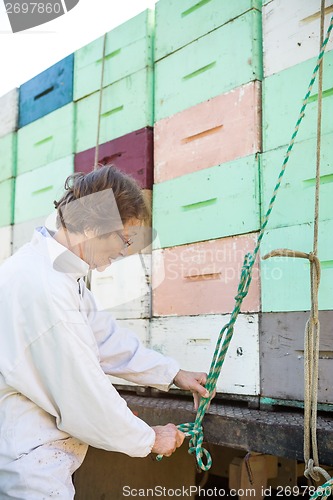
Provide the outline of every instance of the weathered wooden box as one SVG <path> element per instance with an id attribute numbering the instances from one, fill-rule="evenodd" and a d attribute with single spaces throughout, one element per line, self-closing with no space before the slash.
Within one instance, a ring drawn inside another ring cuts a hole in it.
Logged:
<path id="1" fill-rule="evenodd" d="M 0 264 L 1 264 L 11 255 L 12 251 L 12 231 L 13 225 L 10 225 L 6 226 L 0 227 Z"/>
<path id="2" fill-rule="evenodd" d="M 17 136 L 16 132 L 12 132 L 0 138 L 0 182 L 10 178 L 16 175 L 16 154 L 17 140 Z"/>
<path id="3" fill-rule="evenodd" d="M 0 137 L 4 136 L 16 130 L 18 126 L 18 89 L 14 89 L 0 97 Z"/>
<path id="4" fill-rule="evenodd" d="M 0 227 L 7 226 L 13 223 L 14 209 L 15 178 L 11 178 L 0 182 Z"/>

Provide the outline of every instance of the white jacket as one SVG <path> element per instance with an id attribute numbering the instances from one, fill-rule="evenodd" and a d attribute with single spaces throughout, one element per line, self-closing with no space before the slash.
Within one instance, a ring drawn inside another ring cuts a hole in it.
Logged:
<path id="1" fill-rule="evenodd" d="M 23 247 L 0 267 L 0 498 L 17 498 L 37 500 L 46 497 L 73 498 L 70 476 L 82 462 L 89 445 L 107 450 L 122 452 L 131 456 L 142 457 L 150 453 L 155 437 L 154 430 L 129 410 L 126 403 L 111 384 L 106 374 L 116 375 L 132 381 L 166 390 L 180 368 L 175 361 L 143 347 L 133 332 L 120 328 L 108 312 L 98 311 L 92 295 L 81 278 L 88 272 L 88 265 L 53 239 L 45 228 L 37 228 L 31 242 Z"/>

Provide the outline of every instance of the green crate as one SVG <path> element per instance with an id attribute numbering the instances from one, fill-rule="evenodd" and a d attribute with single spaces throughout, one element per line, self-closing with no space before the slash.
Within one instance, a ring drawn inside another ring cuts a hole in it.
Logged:
<path id="1" fill-rule="evenodd" d="M 99 144 L 101 144 L 134 131 L 153 124 L 153 73 L 152 68 L 145 68 L 103 89 Z M 76 103 L 76 152 L 80 152 L 95 146 L 97 133 L 98 120 L 99 100 L 100 92 L 97 92 Z"/>
<path id="2" fill-rule="evenodd" d="M 4 181 L 0 182 L 0 227 L 7 226 L 13 223 L 14 205 L 15 178 L 11 178 Z"/>
<path id="3" fill-rule="evenodd" d="M 280 146 L 288 144 L 294 129 L 316 62 L 316 58 L 313 58 L 268 77 L 263 80 L 263 145 L 264 151 L 275 149 Z M 323 98 L 322 129 L 323 133 L 333 132 L 333 90 L 332 86 L 333 60 L 333 51 L 329 51 L 324 57 L 323 86 Z M 317 77 L 296 139 L 297 143 L 316 136 L 317 132 L 318 83 Z"/>
<path id="4" fill-rule="evenodd" d="M 256 156 L 252 155 L 153 185 L 153 224 L 157 234 L 153 248 L 168 247 L 251 232 L 259 229 L 259 199 L 258 162 Z"/>
<path id="5" fill-rule="evenodd" d="M 105 87 L 147 66 L 153 66 L 153 46 L 154 12 L 150 10 L 147 10 L 107 33 L 106 44 L 106 54 L 104 66 L 104 73 L 103 84 Z M 74 53 L 74 100 L 78 100 L 100 89 L 103 53 L 104 35 Z"/>
<path id="6" fill-rule="evenodd" d="M 310 265 L 309 260 L 283 257 L 261 260 L 261 278 L 262 312 L 305 311 L 311 309 L 310 296 Z M 333 219 L 320 222 L 319 228 L 318 255 L 321 262 L 321 278 L 319 292 L 319 306 L 321 310 L 333 310 Z M 274 249 L 283 248 L 302 251 L 308 253 L 313 250 L 313 224 L 298 225 L 268 230 L 265 234 L 261 246 L 261 252 L 262 256 Z"/>
<path id="7" fill-rule="evenodd" d="M 313 221 L 314 215 L 315 184 L 316 170 L 316 152 L 317 148 L 316 139 L 310 139 L 299 143 L 295 144 L 286 168 L 269 221 L 269 228 L 297 225 Z M 333 134 L 323 134 L 321 145 L 321 172 L 320 195 L 320 219 L 325 220 L 333 217 L 333 165 L 332 161 L 333 143 Z M 267 152 L 262 155 L 261 167 L 262 185 L 262 201 L 263 215 L 265 214 L 274 190 L 285 154 L 286 148 L 282 147 L 275 150 Z"/>
<path id="8" fill-rule="evenodd" d="M 74 147 L 74 103 L 70 103 L 18 130 L 18 147 L 17 170 L 17 176 L 41 166 L 46 165 L 73 153 Z"/>
<path id="9" fill-rule="evenodd" d="M 172 115 L 187 108 L 254 80 L 261 80 L 262 76 L 261 12 L 255 10 L 251 10 L 233 21 L 210 33 L 160 61 L 155 64 L 155 121 Z"/>
<path id="10" fill-rule="evenodd" d="M 261 0 L 239 0 L 235 1 L 225 0 L 160 0 L 156 5 L 156 28 L 155 51 L 155 61 L 161 59 L 204 35 L 236 18 L 253 8 L 261 10 Z"/>
<path id="11" fill-rule="evenodd" d="M 16 155 L 17 135 L 15 131 L 6 135 L 0 139 L 0 182 L 15 176 L 16 172 Z"/>
<path id="12" fill-rule="evenodd" d="M 39 217 L 48 215 L 52 213 L 54 209 L 53 201 L 58 199 L 63 195 L 65 181 L 68 176 L 74 172 L 74 155 L 71 155 L 34 170 L 20 175 L 16 179 L 16 189 L 14 218 L 15 224 L 21 223 Z"/>

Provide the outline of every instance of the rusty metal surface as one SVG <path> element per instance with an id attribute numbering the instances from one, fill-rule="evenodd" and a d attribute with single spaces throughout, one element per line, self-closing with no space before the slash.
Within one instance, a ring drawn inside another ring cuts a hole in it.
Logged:
<path id="1" fill-rule="evenodd" d="M 206 441 L 210 443 L 254 452 L 265 453 L 292 459 L 303 460 L 303 412 L 287 410 L 269 412 L 238 405 L 236 403 L 228 404 L 221 402 L 213 402 L 205 417 L 204 422 L 204 433 Z M 138 413 L 139 417 L 146 421 L 150 425 L 164 424 L 171 422 L 177 424 L 195 420 L 195 414 L 192 401 L 188 399 L 172 397 L 144 397 L 126 393 L 121 393 L 130 408 Z M 317 434 L 320 460 L 321 464 L 333 466 L 333 416 L 323 414 L 318 416 Z"/>

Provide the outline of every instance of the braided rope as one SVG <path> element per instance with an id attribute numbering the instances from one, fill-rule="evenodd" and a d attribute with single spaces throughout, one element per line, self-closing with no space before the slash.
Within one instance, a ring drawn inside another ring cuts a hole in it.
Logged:
<path id="1" fill-rule="evenodd" d="M 203 434 L 202 421 L 208 407 L 216 386 L 217 380 L 220 374 L 230 342 L 233 336 L 234 326 L 241 308 L 242 303 L 248 292 L 252 277 L 252 271 L 269 218 L 272 211 L 277 194 L 280 187 L 285 170 L 298 133 L 299 127 L 304 117 L 304 113 L 321 63 L 324 55 L 326 46 L 333 28 L 333 15 L 319 54 L 316 63 L 295 127 L 294 131 L 287 149 L 280 173 L 262 225 L 259 234 L 257 244 L 252 254 L 250 253 L 246 254 L 242 268 L 237 294 L 235 297 L 235 305 L 228 323 L 220 331 L 205 387 L 209 391 L 210 397 L 206 398 L 201 398 L 194 422 L 178 425 L 178 429 L 185 432 L 190 437 L 189 448 L 188 452 L 195 455 L 198 467 L 204 471 L 209 470 L 212 464 L 212 459 L 208 451 L 202 446 L 203 442 Z M 162 455 L 157 455 L 157 460 L 162 460 Z M 204 456 L 206 463 L 203 461 Z"/>

